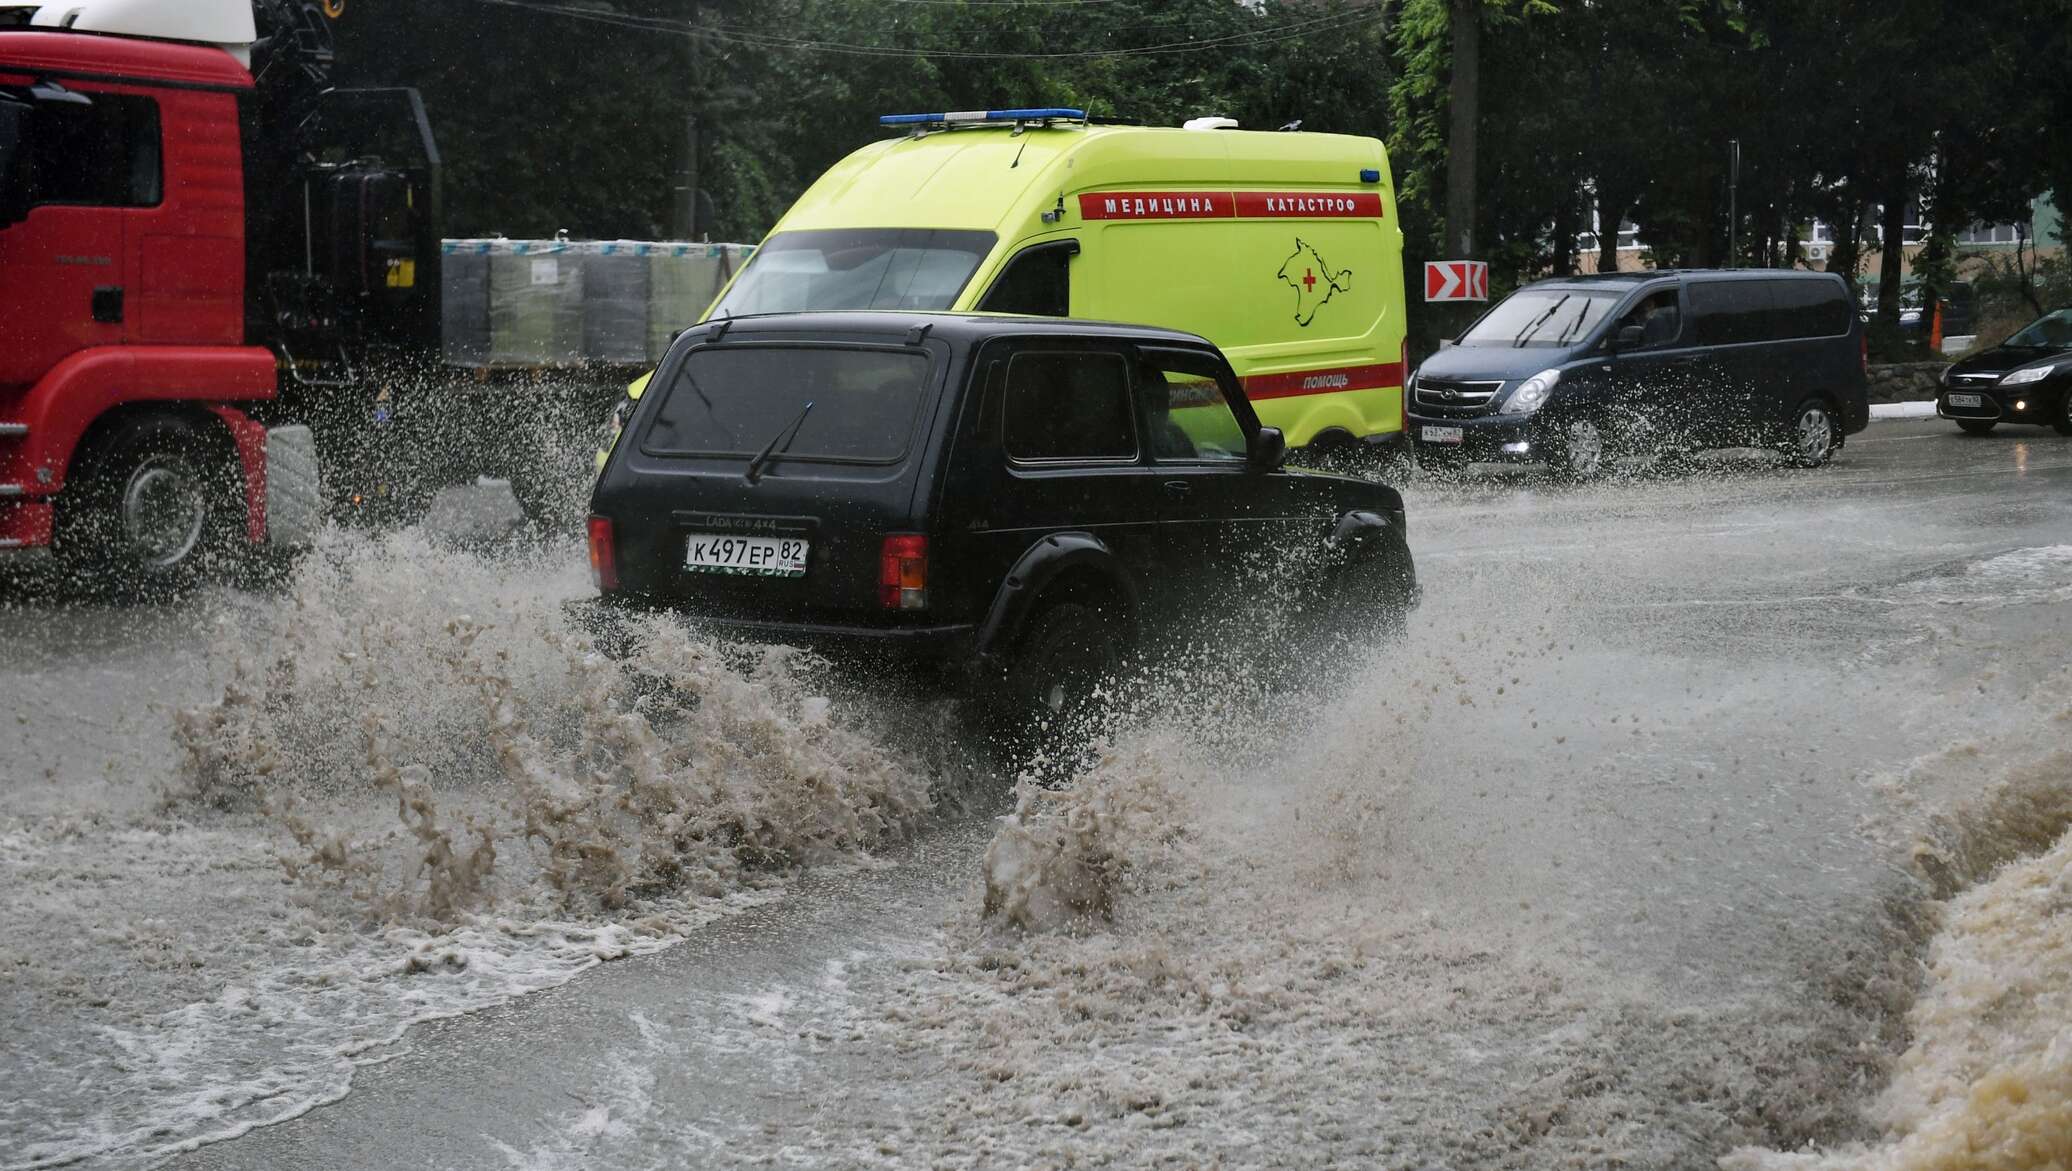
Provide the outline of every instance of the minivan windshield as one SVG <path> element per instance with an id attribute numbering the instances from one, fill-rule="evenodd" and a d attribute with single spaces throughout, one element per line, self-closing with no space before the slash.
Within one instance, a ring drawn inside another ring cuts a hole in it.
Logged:
<path id="1" fill-rule="evenodd" d="M 1543 288 L 1520 290 L 1496 306 L 1457 340 L 1460 346 L 1554 347 L 1572 344 L 1588 336 L 1622 298 L 1625 291 Z"/>
<path id="2" fill-rule="evenodd" d="M 2049 314 L 2033 322 L 2009 338 L 2004 345 L 2029 348 L 2072 349 L 2072 309 L 2063 309 Z"/>
<path id="3" fill-rule="evenodd" d="M 898 460 L 905 454 L 926 384 L 930 361 L 917 350 L 815 345 L 728 344 L 694 349 L 672 377 L 667 394 L 641 442 L 644 451 L 660 456 L 754 456 L 767 449 L 781 450 L 781 459 L 884 463 Z"/>
<path id="4" fill-rule="evenodd" d="M 940 310 L 950 308 L 997 239 L 992 232 L 967 230 L 870 228 L 789 231 L 775 234 L 758 247 L 738 279 L 711 311 L 711 317 L 822 310 Z"/>

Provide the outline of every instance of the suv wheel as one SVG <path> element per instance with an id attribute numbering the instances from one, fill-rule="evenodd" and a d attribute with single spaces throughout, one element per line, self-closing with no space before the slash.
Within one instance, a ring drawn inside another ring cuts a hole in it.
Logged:
<path id="1" fill-rule="evenodd" d="M 1985 435 L 1991 433 L 1997 425 L 1998 419 L 1973 419 L 1961 418 L 1954 421 L 1965 434 L 1976 435 Z"/>
<path id="2" fill-rule="evenodd" d="M 2060 399 L 2058 409 L 2052 423 L 2054 429 L 2061 435 L 2072 435 L 2072 388 L 2067 388 Z"/>
<path id="3" fill-rule="evenodd" d="M 1062 750 L 1081 740 L 1092 716 L 1095 693 L 1103 681 L 1113 676 L 1119 665 L 1115 634 L 1097 609 L 1077 602 L 1056 602 L 1036 613 L 1007 670 L 1002 716 L 1007 726 L 1002 729 L 1013 743 L 1062 757 Z"/>
<path id="4" fill-rule="evenodd" d="M 1828 462 L 1836 447 L 1837 430 L 1833 416 L 1826 402 L 1821 399 L 1808 399 L 1795 410 L 1785 443 L 1786 454 L 1794 465 L 1804 468 L 1818 467 Z"/>
<path id="5" fill-rule="evenodd" d="M 1606 470 L 1609 455 L 1606 434 L 1595 420 L 1577 416 L 1560 425 L 1554 464 L 1557 472 L 1567 479 L 1580 482 L 1597 478 Z"/>

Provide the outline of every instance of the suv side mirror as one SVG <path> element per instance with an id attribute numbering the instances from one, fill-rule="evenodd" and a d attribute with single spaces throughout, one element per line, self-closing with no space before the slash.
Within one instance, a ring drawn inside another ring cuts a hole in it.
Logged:
<path id="1" fill-rule="evenodd" d="M 30 195 L 25 157 L 25 131 L 33 107 L 0 94 L 0 229 L 25 220 L 30 208 Z"/>
<path id="2" fill-rule="evenodd" d="M 1258 471 L 1272 471 L 1282 466 L 1286 458 L 1286 444 L 1283 432 L 1278 428 L 1262 427 L 1250 437 L 1247 455 L 1250 467 Z"/>
<path id="3" fill-rule="evenodd" d="M 1629 325 L 1619 328 L 1613 336 L 1606 341 L 1606 350 L 1613 353 L 1640 348 L 1644 344 L 1645 328 L 1639 325 Z"/>

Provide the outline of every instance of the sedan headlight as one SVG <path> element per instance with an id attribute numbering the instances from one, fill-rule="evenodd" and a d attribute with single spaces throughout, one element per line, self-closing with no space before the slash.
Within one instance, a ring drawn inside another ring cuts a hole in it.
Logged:
<path id="1" fill-rule="evenodd" d="M 1561 377 L 1559 369 L 1547 369 L 1529 378 L 1511 393 L 1500 410 L 1501 414 L 1521 414 L 1530 413 L 1540 408 L 1551 395 Z"/>
<path id="2" fill-rule="evenodd" d="M 2001 380 L 2001 385 L 2020 385 L 2042 381 L 2056 372 L 2057 366 L 2048 365 L 2021 369 L 2009 374 Z"/>

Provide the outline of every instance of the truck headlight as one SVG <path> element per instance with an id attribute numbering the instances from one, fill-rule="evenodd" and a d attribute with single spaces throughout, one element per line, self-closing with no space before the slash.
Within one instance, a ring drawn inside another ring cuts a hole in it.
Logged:
<path id="1" fill-rule="evenodd" d="M 2001 385 L 2018 385 L 2039 382 L 2056 372 L 2057 366 L 2048 365 L 2017 370 L 2002 378 Z"/>
<path id="2" fill-rule="evenodd" d="M 1561 377 L 1559 369 L 1547 369 L 1529 378 L 1510 394 L 1500 410 L 1501 414 L 1521 414 L 1530 413 L 1540 408 L 1551 395 Z"/>

